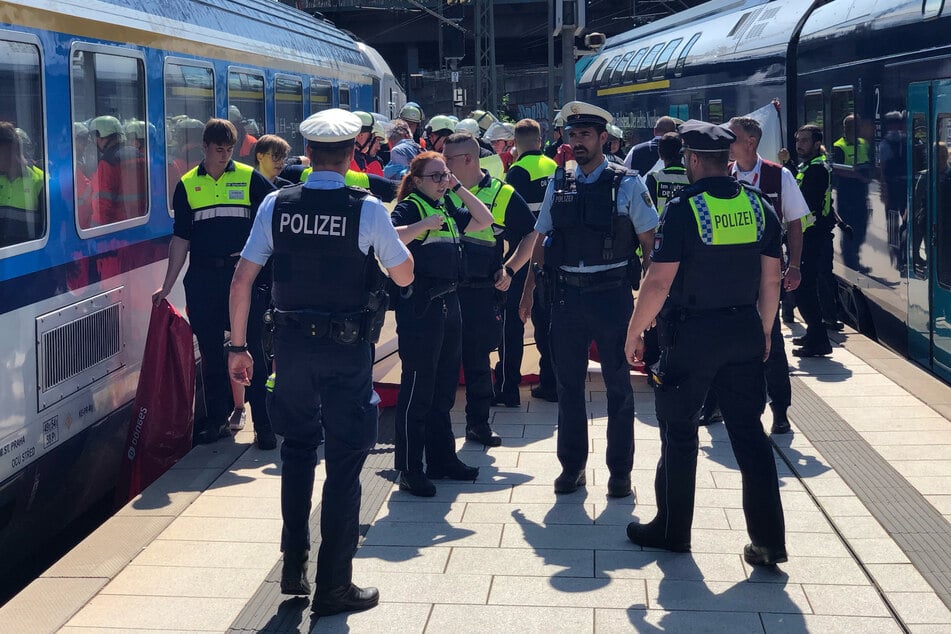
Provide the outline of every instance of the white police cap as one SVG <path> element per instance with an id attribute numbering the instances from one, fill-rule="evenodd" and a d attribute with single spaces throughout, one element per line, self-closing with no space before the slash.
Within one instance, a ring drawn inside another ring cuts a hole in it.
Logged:
<path id="1" fill-rule="evenodd" d="M 352 144 L 357 135 L 361 131 L 363 124 L 359 116 L 349 111 L 338 108 L 332 108 L 315 113 L 303 121 L 299 126 L 300 133 L 308 142 L 318 143 L 327 149 L 332 149 L 336 147 L 344 147 L 348 144 Z"/>
<path id="2" fill-rule="evenodd" d="M 560 115 L 564 120 L 566 129 L 575 126 L 599 126 L 604 127 L 608 124 L 613 123 L 613 116 L 607 111 L 597 106 L 579 101 L 572 101 L 565 104 L 560 111 Z"/>

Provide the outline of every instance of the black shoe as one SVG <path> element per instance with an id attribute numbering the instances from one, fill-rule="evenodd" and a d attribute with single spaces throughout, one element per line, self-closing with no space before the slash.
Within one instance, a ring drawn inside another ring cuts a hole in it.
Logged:
<path id="1" fill-rule="evenodd" d="M 723 422 L 723 417 L 719 408 L 715 408 L 711 413 L 703 412 L 698 425 L 705 426 Z"/>
<path id="2" fill-rule="evenodd" d="M 796 346 L 802 346 L 807 343 L 807 340 L 805 335 L 801 336 L 795 337 L 792 340 L 793 345 Z"/>
<path id="3" fill-rule="evenodd" d="M 420 497 L 433 497 L 436 492 L 436 488 L 432 482 L 422 473 L 408 472 L 401 472 L 399 480 L 399 490 L 408 492 L 412 495 Z"/>
<path id="4" fill-rule="evenodd" d="M 792 352 L 793 356 L 802 358 L 826 356 L 832 354 L 832 349 L 831 344 L 821 345 L 814 345 L 806 344 L 799 348 L 795 348 Z"/>
<path id="5" fill-rule="evenodd" d="M 308 580 L 307 569 L 307 561 L 309 554 L 309 550 L 302 553 L 295 553 L 285 552 L 283 558 L 283 564 L 280 585 L 281 593 L 288 595 L 300 595 L 309 596 L 311 593 L 311 587 Z"/>
<path id="6" fill-rule="evenodd" d="M 200 427 L 194 432 L 194 442 L 197 444 L 205 444 L 212 443 L 222 438 L 231 436 L 230 424 L 227 419 L 221 420 L 206 419 L 200 423 Z"/>
<path id="7" fill-rule="evenodd" d="M 488 447 L 499 447 L 502 443 L 502 438 L 495 432 L 491 428 L 488 424 L 467 427 L 466 434 L 466 439 L 478 442 Z"/>
<path id="8" fill-rule="evenodd" d="M 558 397 L 557 390 L 552 387 L 545 387 L 541 385 L 538 385 L 530 389 L 530 393 L 532 397 L 550 402 L 558 402 Z"/>
<path id="9" fill-rule="evenodd" d="M 455 458 L 445 465 L 428 465 L 426 475 L 430 480 L 446 479 L 460 481 L 468 481 L 475 480 L 479 474 L 479 468 L 467 465 L 457 458 Z"/>
<path id="10" fill-rule="evenodd" d="M 518 393 L 513 396 L 505 396 L 501 394 L 494 394 L 491 404 L 493 406 L 501 406 L 511 408 L 515 408 L 520 407 L 520 399 Z"/>
<path id="11" fill-rule="evenodd" d="M 632 495 L 631 478 L 628 476 L 612 476 L 609 477 L 607 488 L 607 496 L 615 498 L 623 498 Z"/>
<path id="12" fill-rule="evenodd" d="M 844 326 L 843 322 L 836 320 L 824 320 L 823 325 L 826 329 L 838 332 L 843 330 Z"/>
<path id="13" fill-rule="evenodd" d="M 777 411 L 773 413 L 773 423 L 771 429 L 771 434 L 785 434 L 791 432 L 791 427 L 785 410 L 781 411 Z"/>
<path id="14" fill-rule="evenodd" d="M 633 543 L 640 546 L 645 547 L 662 549 L 674 552 L 690 552 L 691 547 L 689 542 L 673 542 L 666 540 L 660 536 L 658 531 L 649 524 L 641 524 L 637 522 L 632 522 L 628 524 L 626 532 L 628 539 Z"/>
<path id="15" fill-rule="evenodd" d="M 554 483 L 554 490 L 556 494 L 565 494 L 574 492 L 580 487 L 586 485 L 586 478 L 584 470 L 576 472 L 563 470 L 561 474 L 556 479 Z"/>
<path id="16" fill-rule="evenodd" d="M 271 429 L 260 431 L 256 431 L 255 436 L 255 443 L 258 448 L 265 451 L 272 450 L 277 447 L 277 439 L 274 433 Z"/>
<path id="17" fill-rule="evenodd" d="M 783 563 L 788 561 L 787 553 L 784 547 L 776 548 L 771 548 L 756 546 L 752 544 L 747 544 L 744 548 L 744 560 L 751 565 L 758 566 L 773 566 L 779 563 Z"/>
<path id="18" fill-rule="evenodd" d="M 782 310 L 781 315 L 782 322 L 785 323 L 790 324 L 795 322 L 795 318 L 793 310 Z"/>
<path id="19" fill-rule="evenodd" d="M 366 610 L 375 607 L 379 602 L 379 591 L 374 587 L 360 588 L 352 583 L 348 586 L 341 586 L 322 592 L 319 588 L 312 605 L 312 612 L 317 616 L 327 616 L 340 613 Z"/>

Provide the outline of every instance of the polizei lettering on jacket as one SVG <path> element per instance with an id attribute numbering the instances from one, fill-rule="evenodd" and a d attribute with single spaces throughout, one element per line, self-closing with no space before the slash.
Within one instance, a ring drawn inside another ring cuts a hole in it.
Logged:
<path id="1" fill-rule="evenodd" d="M 281 213 L 279 229 L 283 233 L 287 227 L 291 233 L 328 236 L 343 237 L 347 235 L 347 220 L 346 216 L 326 215 L 319 215 L 315 216 L 300 214 Z"/>
<path id="2" fill-rule="evenodd" d="M 749 225 L 753 224 L 754 220 L 752 211 L 747 210 L 728 214 L 713 215 L 714 229 L 727 228 L 732 228 Z"/>

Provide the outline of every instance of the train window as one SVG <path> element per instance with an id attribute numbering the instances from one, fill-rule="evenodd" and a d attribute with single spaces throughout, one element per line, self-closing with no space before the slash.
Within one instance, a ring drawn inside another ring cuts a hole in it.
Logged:
<path id="1" fill-rule="evenodd" d="M 707 119 L 709 123 L 718 124 L 722 124 L 724 119 L 724 109 L 722 100 L 710 100 L 708 103 L 708 108 Z"/>
<path id="2" fill-rule="evenodd" d="M 350 88 L 346 86 L 339 86 L 339 107 L 346 110 L 350 110 Z"/>
<path id="3" fill-rule="evenodd" d="M 255 72 L 235 70 L 230 70 L 228 77 L 228 119 L 237 127 L 238 139 L 234 154 L 236 160 L 253 165 L 254 158 L 251 154 L 256 137 L 266 133 L 264 76 Z"/>
<path id="4" fill-rule="evenodd" d="M 649 79 L 650 75 L 650 71 L 661 50 L 663 49 L 665 43 L 659 43 L 652 47 L 643 60 L 638 68 L 636 76 L 636 82 L 645 81 Z"/>
<path id="5" fill-rule="evenodd" d="M 299 125 L 303 118 L 303 87 L 300 78 L 279 75 L 275 79 L 275 115 L 276 133 L 290 144 L 292 153 L 303 154 L 304 150 L 304 143 L 299 131 Z"/>
<path id="6" fill-rule="evenodd" d="M 660 80 L 664 79 L 667 70 L 668 64 L 674 53 L 679 45 L 684 39 L 678 38 L 668 43 L 658 57 L 657 61 L 654 66 L 651 78 L 654 80 Z"/>
<path id="7" fill-rule="evenodd" d="M 45 191 L 46 177 L 45 145 L 40 48 L 32 42 L 0 40 L 0 84 L 7 88 L 0 95 L 0 248 L 37 241 L 47 234 L 48 220 Z"/>
<path id="8" fill-rule="evenodd" d="M 803 121 L 807 124 L 812 124 L 817 126 L 823 130 L 824 116 L 824 96 L 822 90 L 807 91 L 804 96 L 804 116 Z"/>
<path id="9" fill-rule="evenodd" d="M 146 77 L 143 59 L 131 52 L 103 46 L 81 44 L 73 47 L 71 65 L 72 120 L 85 126 L 89 139 L 85 146 L 78 142 L 75 146 L 75 200 L 78 226 L 82 230 L 91 230 L 138 218 L 144 219 L 148 212 L 149 202 L 148 182 L 149 144 L 154 128 L 146 123 Z M 105 228 L 92 235 L 109 231 Z M 80 126 L 74 125 L 74 130 L 81 130 Z"/>
<path id="10" fill-rule="evenodd" d="M 853 166 L 869 163 L 870 158 L 868 142 L 861 136 L 861 126 L 854 113 L 855 109 L 853 89 L 849 86 L 833 88 L 831 104 L 831 133 L 833 156 L 833 163 L 840 165 Z"/>
<path id="11" fill-rule="evenodd" d="M 691 37 L 680 53 L 677 60 L 674 70 L 674 76 L 678 77 L 682 76 L 685 66 L 686 60 L 691 50 L 702 35 L 698 32 Z"/>
<path id="12" fill-rule="evenodd" d="M 938 16 L 941 11 L 942 7 L 945 3 L 944 0 L 923 0 L 922 5 L 922 14 L 925 19 L 934 18 Z"/>
<path id="13" fill-rule="evenodd" d="M 597 80 L 598 85 L 607 85 L 615 68 L 617 67 L 621 59 L 621 55 L 615 55 L 607 65 Z"/>
<path id="14" fill-rule="evenodd" d="M 935 230 L 937 279 L 940 285 L 946 289 L 951 289 L 951 189 L 951 179 L 949 179 L 949 143 L 951 143 L 951 114 L 939 107 L 939 111 L 936 114 L 933 150 L 933 178 L 937 181 L 936 192 L 936 226 Z M 931 182 L 926 173 L 922 187 L 928 187 L 927 183 Z M 940 104 L 943 98 L 939 97 L 935 100 Z"/>
<path id="15" fill-rule="evenodd" d="M 611 85 L 620 83 L 623 76 L 623 73 L 629 62 L 634 56 L 636 52 L 632 51 L 624 55 L 611 74 L 610 81 Z"/>
<path id="16" fill-rule="evenodd" d="M 312 79 L 310 89 L 310 113 L 312 114 L 333 107 L 333 90 L 331 84 L 327 82 Z"/>
<path id="17" fill-rule="evenodd" d="M 215 115 L 215 78 L 212 66 L 199 66 L 196 62 L 180 63 L 168 60 L 165 67 L 165 123 L 168 205 L 170 214 L 174 191 L 182 176 L 200 163 L 203 158 L 203 145 L 202 140 L 205 123 Z"/>
<path id="18" fill-rule="evenodd" d="M 596 84 L 603 70 L 608 63 L 608 59 L 606 58 L 601 60 L 599 65 L 596 70 L 592 73 L 591 78 L 591 83 Z"/>
<path id="19" fill-rule="evenodd" d="M 629 62 L 624 72 L 623 79 L 623 83 L 633 83 L 635 79 L 637 67 L 643 59 L 649 49 L 645 47 L 637 51 L 637 52 Z"/>

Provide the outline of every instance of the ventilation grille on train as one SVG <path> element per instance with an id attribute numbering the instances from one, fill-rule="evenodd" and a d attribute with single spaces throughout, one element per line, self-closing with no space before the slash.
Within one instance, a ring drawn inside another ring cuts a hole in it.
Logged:
<path id="1" fill-rule="evenodd" d="M 123 348 L 121 288 L 91 298 L 37 318 L 38 404 L 39 410 L 47 407 L 105 376 L 121 366 Z"/>

